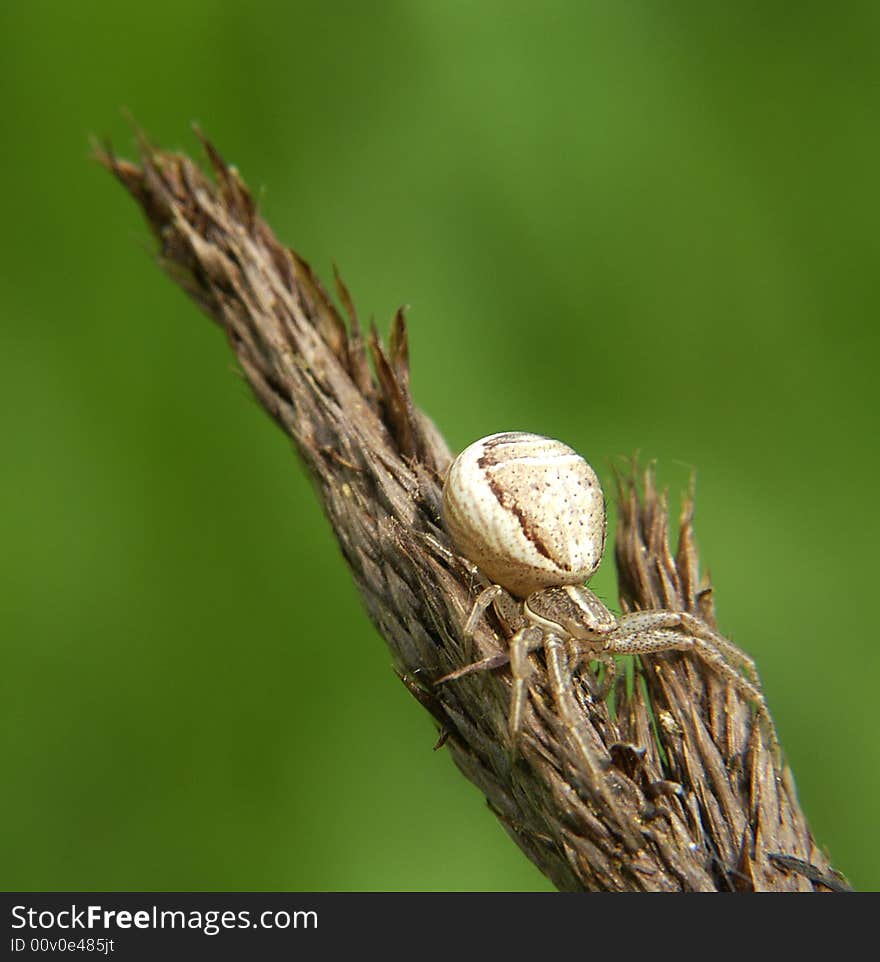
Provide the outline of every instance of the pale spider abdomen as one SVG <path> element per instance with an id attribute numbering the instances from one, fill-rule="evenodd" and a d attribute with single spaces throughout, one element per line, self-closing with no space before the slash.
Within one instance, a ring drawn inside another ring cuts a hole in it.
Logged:
<path id="1" fill-rule="evenodd" d="M 557 440 L 522 432 L 505 432 L 482 438 L 465 449 L 453 462 L 444 485 L 443 509 L 445 526 L 458 551 L 475 564 L 486 577 L 521 599 L 546 587 L 583 584 L 596 570 L 603 555 L 606 525 L 604 496 L 598 479 L 590 465 L 576 451 Z"/>

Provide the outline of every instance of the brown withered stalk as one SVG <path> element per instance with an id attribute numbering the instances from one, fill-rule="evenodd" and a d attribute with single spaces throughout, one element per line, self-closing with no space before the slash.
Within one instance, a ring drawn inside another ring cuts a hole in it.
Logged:
<path id="1" fill-rule="evenodd" d="M 613 709 L 582 694 L 579 708 L 603 770 L 587 764 L 558 718 L 541 655 L 534 655 L 535 674 L 517 751 L 512 750 L 508 729 L 510 678 L 507 668 L 471 674 L 453 683 L 435 685 L 432 680 L 507 646 L 501 626 L 488 617 L 470 640 L 461 633 L 480 585 L 472 568 L 454 554 L 440 519 L 441 485 L 451 454 L 433 422 L 414 404 L 410 391 L 406 324 L 400 311 L 394 319 L 387 349 L 373 328 L 364 335 L 350 295 L 337 275 L 336 288 L 347 324 L 304 259 L 281 244 L 257 212 L 253 197 L 238 175 L 205 140 L 213 180 L 187 157 L 157 149 L 140 137 L 140 164 L 125 162 L 103 147 L 96 154 L 140 205 L 159 243 L 159 260 L 168 273 L 224 331 L 258 400 L 293 441 L 306 466 L 373 622 L 387 641 L 403 683 L 434 719 L 443 745 L 461 772 L 477 786 L 517 846 L 562 890 L 659 891 L 842 890 L 847 885 L 815 843 L 798 804 L 789 769 L 778 768 L 754 709 L 695 656 L 671 653 L 643 659 L 630 686 L 622 675 L 613 694 Z M 665 608 L 692 611 L 715 626 L 711 587 L 699 574 L 689 497 L 680 520 L 677 551 L 670 551 L 668 507 L 650 471 L 638 478 L 635 466 L 618 479 L 620 504 L 616 556 L 623 609 Z"/>

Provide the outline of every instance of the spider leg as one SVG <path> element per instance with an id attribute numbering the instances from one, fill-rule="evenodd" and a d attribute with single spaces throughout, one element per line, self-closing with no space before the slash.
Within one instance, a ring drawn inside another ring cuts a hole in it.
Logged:
<path id="1" fill-rule="evenodd" d="M 566 639 L 566 643 L 568 659 L 568 671 L 573 676 L 581 675 L 586 677 L 591 696 L 596 702 L 604 701 L 612 688 L 617 669 L 617 665 L 614 657 L 602 651 L 597 651 L 593 646 L 584 646 L 582 642 L 569 635 Z M 605 667 L 605 673 L 600 685 L 597 678 L 588 668 L 591 661 L 597 661 Z M 581 671 L 583 665 L 585 670 Z"/>
<path id="2" fill-rule="evenodd" d="M 647 630 L 680 628 L 689 635 L 709 642 L 725 656 L 727 661 L 746 671 L 754 687 L 760 688 L 761 684 L 755 661 L 745 652 L 707 624 L 703 620 L 688 612 L 664 611 L 651 610 L 632 612 L 622 616 L 619 620 L 620 629 L 634 633 Z"/>
<path id="3" fill-rule="evenodd" d="M 533 673 L 527 655 L 541 646 L 543 638 L 543 631 L 536 626 L 527 624 L 514 634 L 510 641 L 510 661 L 513 683 L 509 719 L 509 730 L 512 741 L 516 742 L 528 691 L 528 683 Z"/>
<path id="4" fill-rule="evenodd" d="M 635 623 L 627 617 L 621 620 L 620 627 L 609 635 L 607 653 L 646 655 L 672 650 L 681 651 L 693 651 L 720 676 L 731 684 L 740 695 L 755 704 L 758 715 L 766 724 L 770 735 L 774 756 L 779 758 L 779 746 L 778 737 L 761 688 L 741 674 L 738 663 L 732 664 L 726 656 L 729 642 L 724 646 L 717 645 L 712 631 L 697 620 L 700 627 L 706 628 L 710 637 L 706 638 L 698 634 L 688 634 L 665 627 L 644 627 L 649 623 L 643 619 Z M 680 613 L 665 613 L 659 612 L 655 614 L 670 614 L 680 618 Z M 677 627 L 684 628 L 680 620 Z"/>
<path id="5" fill-rule="evenodd" d="M 486 611 L 493 603 L 505 590 L 498 585 L 491 585 L 483 590 L 476 599 L 464 629 L 464 635 L 468 637 L 472 636 L 480 619 Z"/>
<path id="6" fill-rule="evenodd" d="M 548 632 L 543 637 L 543 641 L 550 685 L 558 714 L 567 735 L 583 761 L 591 790 L 600 796 L 609 807 L 609 811 L 617 811 L 618 801 L 614 796 L 605 776 L 610 765 L 592 744 L 575 696 L 566 643 L 556 633 Z M 626 819 L 619 818 L 618 825 L 629 847 L 635 852 L 640 846 L 641 840 Z"/>
<path id="7" fill-rule="evenodd" d="M 576 701 L 566 647 L 563 639 L 553 632 L 547 632 L 543 638 L 550 685 L 558 713 L 564 724 L 567 731 L 571 734 L 582 754 L 587 760 L 594 771 L 600 770 L 602 766 L 594 749 L 588 743 L 583 734 L 579 709 Z"/>
<path id="8" fill-rule="evenodd" d="M 506 594 L 505 590 L 499 585 L 491 585 L 481 591 L 475 601 L 463 631 L 465 639 L 473 636 L 480 619 L 491 605 L 504 601 Z M 507 663 L 510 659 L 510 652 L 498 652 L 479 661 L 471 663 L 453 671 L 435 680 L 434 684 L 442 684 L 478 671 L 491 670 Z M 507 600 L 504 606 L 504 614 L 508 617 L 515 616 L 515 611 L 508 610 L 516 603 L 507 596 Z"/>
<path id="9" fill-rule="evenodd" d="M 728 661 L 745 670 L 754 686 L 760 689 L 761 683 L 756 663 L 749 655 L 718 632 L 713 629 L 701 619 L 689 613 L 681 613 L 683 630 L 712 644 L 725 655 Z"/>
<path id="10" fill-rule="evenodd" d="M 598 653 L 594 657 L 604 665 L 605 669 L 605 673 L 601 683 L 597 688 L 594 698 L 600 702 L 605 700 L 612 689 L 617 670 L 617 664 L 613 656 L 602 653 Z"/>
<path id="11" fill-rule="evenodd" d="M 510 661 L 510 656 L 509 652 L 499 652 L 479 661 L 466 665 L 435 680 L 434 684 L 439 685 L 465 676 L 475 672 L 492 670 L 505 664 Z"/>

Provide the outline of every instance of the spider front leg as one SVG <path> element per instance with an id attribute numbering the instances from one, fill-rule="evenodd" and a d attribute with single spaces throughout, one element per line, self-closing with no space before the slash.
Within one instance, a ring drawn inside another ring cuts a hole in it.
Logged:
<path id="1" fill-rule="evenodd" d="M 636 634 L 645 630 L 651 631 L 657 629 L 681 629 L 685 634 L 704 640 L 709 643 L 725 656 L 728 662 L 746 671 L 755 687 L 760 688 L 761 684 L 756 664 L 751 657 L 699 618 L 688 612 L 683 612 L 660 610 L 630 612 L 619 619 L 619 630 L 629 634 Z"/>
<path id="2" fill-rule="evenodd" d="M 610 654 L 648 655 L 668 651 L 693 651 L 717 674 L 732 685 L 742 697 L 754 703 L 759 717 L 766 723 L 770 735 L 774 756 L 779 757 L 778 737 L 764 696 L 753 660 L 730 642 L 694 616 L 681 612 L 648 611 L 632 613 L 621 618 L 617 629 L 609 635 L 605 651 Z M 748 679 L 740 672 L 744 667 L 753 678 Z"/>

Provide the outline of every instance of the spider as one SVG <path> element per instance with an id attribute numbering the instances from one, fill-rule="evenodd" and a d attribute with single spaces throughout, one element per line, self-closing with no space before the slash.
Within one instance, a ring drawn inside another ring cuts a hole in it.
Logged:
<path id="1" fill-rule="evenodd" d="M 615 655 L 651 655 L 668 651 L 691 651 L 753 704 L 767 725 L 775 754 L 779 746 L 753 659 L 696 616 L 685 611 L 649 610 L 626 613 L 618 619 L 584 583 L 599 565 L 605 546 L 605 506 L 598 478 L 584 459 L 560 441 L 521 432 L 508 432 L 479 439 L 453 461 L 444 483 L 444 520 L 454 546 L 492 583 L 478 595 L 463 632 L 470 637 L 490 605 L 512 632 L 508 650 L 444 675 L 437 683 L 447 683 L 471 673 L 497 667 L 509 661 L 513 679 L 508 730 L 516 746 L 532 675 L 529 654 L 543 648 L 552 693 L 563 724 L 577 736 L 583 724 L 573 681 L 590 661 L 598 661 L 606 667 L 602 685 L 594 688 L 597 701 L 603 699 L 611 688 L 616 670 Z"/>

